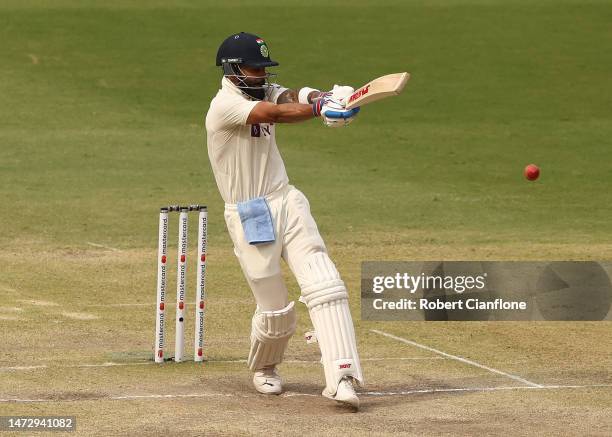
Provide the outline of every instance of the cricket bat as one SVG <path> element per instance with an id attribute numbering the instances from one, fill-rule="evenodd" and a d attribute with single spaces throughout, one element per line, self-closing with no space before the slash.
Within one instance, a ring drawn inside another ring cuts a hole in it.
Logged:
<path id="1" fill-rule="evenodd" d="M 410 77 L 410 73 L 405 72 L 386 75 L 373 80 L 358 89 L 346 99 L 346 109 L 362 106 L 390 96 L 399 95 Z"/>

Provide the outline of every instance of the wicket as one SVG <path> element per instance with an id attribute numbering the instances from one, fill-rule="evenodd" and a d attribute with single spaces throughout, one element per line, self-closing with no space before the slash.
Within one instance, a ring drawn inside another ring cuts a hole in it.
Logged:
<path id="1" fill-rule="evenodd" d="M 165 327 L 165 306 L 167 282 L 167 249 L 169 212 L 179 212 L 178 254 L 177 261 L 177 283 L 175 345 L 175 351 L 174 362 L 183 362 L 184 350 L 184 326 L 187 262 L 188 212 L 199 211 L 198 224 L 198 254 L 196 284 L 194 361 L 199 362 L 203 361 L 205 309 L 206 305 L 206 260 L 207 238 L 207 207 L 199 205 L 181 206 L 173 205 L 160 208 L 159 225 L 157 295 L 155 346 L 155 363 L 164 363 Z"/>

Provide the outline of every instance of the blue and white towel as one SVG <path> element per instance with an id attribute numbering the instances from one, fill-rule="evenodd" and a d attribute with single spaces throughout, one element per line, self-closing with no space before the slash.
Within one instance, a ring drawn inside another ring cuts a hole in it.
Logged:
<path id="1" fill-rule="evenodd" d="M 259 197 L 247 201 L 238 203 L 237 206 L 245 236 L 248 243 L 254 245 L 272 242 L 275 241 L 274 227 L 269 207 L 264 197 Z"/>

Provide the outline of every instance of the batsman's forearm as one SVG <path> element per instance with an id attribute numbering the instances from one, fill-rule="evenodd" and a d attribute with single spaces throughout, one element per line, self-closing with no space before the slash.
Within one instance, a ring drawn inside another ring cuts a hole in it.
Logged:
<path id="1" fill-rule="evenodd" d="M 314 118 L 313 110 L 312 105 L 308 104 L 292 103 L 287 103 L 283 104 L 276 105 L 277 113 L 275 118 L 277 122 L 282 123 L 290 123 L 304 121 L 309 119 Z"/>

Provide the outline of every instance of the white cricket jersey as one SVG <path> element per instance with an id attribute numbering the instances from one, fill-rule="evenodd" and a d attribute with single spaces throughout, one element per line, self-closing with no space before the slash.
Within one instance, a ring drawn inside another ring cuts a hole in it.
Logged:
<path id="1" fill-rule="evenodd" d="M 233 204 L 257 197 L 264 196 L 277 190 L 288 184 L 288 178 L 283 161 L 275 142 L 275 127 L 273 123 L 263 123 L 251 125 L 246 124 L 249 113 L 259 101 L 250 100 L 228 79 L 224 77 L 221 83 L 222 87 L 212 101 L 206 116 L 207 144 L 209 158 L 218 188 L 225 203 Z M 276 84 L 268 100 L 275 103 L 278 97 L 285 89 Z"/>

